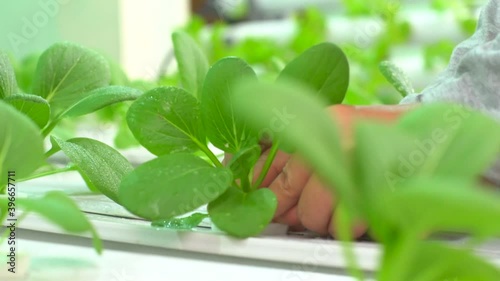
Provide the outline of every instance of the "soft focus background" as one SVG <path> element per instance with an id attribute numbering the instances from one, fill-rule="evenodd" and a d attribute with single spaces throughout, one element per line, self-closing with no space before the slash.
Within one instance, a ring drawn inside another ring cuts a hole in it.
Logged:
<path id="1" fill-rule="evenodd" d="M 190 33 L 204 49 L 212 63 L 223 57 L 234 55 L 241 57 L 253 65 L 263 79 L 273 79 L 285 63 L 312 45 L 325 41 L 331 41 L 341 46 L 346 53 L 351 65 L 351 84 L 345 102 L 352 104 L 398 103 L 401 97 L 380 74 L 378 66 L 381 61 L 390 60 L 404 70 L 409 76 L 418 92 L 433 79 L 446 66 L 454 46 L 471 35 L 475 29 L 480 8 L 487 0 L 403 0 L 307 0 L 177 0 L 173 1 L 157 0 L 19 0 L 1 2 L 0 49 L 5 50 L 12 56 L 20 86 L 26 92 L 30 91 L 32 74 L 40 53 L 56 41 L 72 41 L 97 50 L 109 58 L 112 67 L 114 84 L 129 85 L 146 90 L 161 85 L 177 85 L 176 65 L 173 54 L 170 34 L 179 27 Z M 97 113 L 102 127 L 108 121 L 114 125 L 100 130 L 107 131 L 112 127 L 116 136 L 112 142 L 119 148 L 133 147 L 135 143 L 123 119 L 127 104 L 112 107 Z M 67 124 L 66 128 L 71 129 L 75 122 Z"/>

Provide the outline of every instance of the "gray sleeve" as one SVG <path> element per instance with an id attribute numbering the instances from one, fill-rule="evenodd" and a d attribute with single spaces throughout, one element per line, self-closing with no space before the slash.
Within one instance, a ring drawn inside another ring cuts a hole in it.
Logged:
<path id="1" fill-rule="evenodd" d="M 452 55 L 448 68 L 431 84 L 420 93 L 407 96 L 401 103 L 405 104 L 409 103 L 448 102 L 462 104 L 489 114 L 500 121 L 500 5 L 500 0 L 490 0 L 481 12 L 476 32 L 472 37 L 458 45 Z M 487 179 L 500 186 L 500 160 L 484 175 Z"/>

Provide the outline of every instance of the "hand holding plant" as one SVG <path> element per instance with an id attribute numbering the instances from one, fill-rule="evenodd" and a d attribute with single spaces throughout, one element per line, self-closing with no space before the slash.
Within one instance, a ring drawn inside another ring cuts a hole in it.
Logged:
<path id="1" fill-rule="evenodd" d="M 253 168 L 261 152 L 259 141 L 264 134 L 273 132 L 273 125 L 253 129 L 248 126 L 246 117 L 242 118 L 234 109 L 232 99 L 232 87 L 240 80 L 258 82 L 257 75 L 247 63 L 236 57 L 222 58 L 208 70 L 207 61 L 192 38 L 178 31 L 173 36 L 183 89 L 175 87 L 163 87 L 147 92 L 132 105 L 127 115 L 128 124 L 134 135 L 144 147 L 159 157 L 142 165 L 124 178 L 120 186 L 119 201 L 132 213 L 151 220 L 167 220 L 194 210 L 207 203 L 210 218 L 217 227 L 234 236 L 245 237 L 259 234 L 271 220 L 275 212 L 277 202 L 274 194 L 268 189 L 258 188 L 267 173 L 279 147 L 279 142 L 274 143 L 263 168 L 262 175 L 256 182 L 252 182 Z M 300 81 L 314 89 L 312 94 L 332 104 L 341 102 L 347 88 L 349 74 L 347 60 L 339 48 L 332 44 L 323 43 L 308 50 L 287 65 L 278 77 L 278 81 L 293 79 Z M 208 142 L 224 152 L 234 154 L 232 159 L 225 168 L 221 162 L 208 147 Z M 202 160 L 196 153 L 202 153 L 208 161 Z"/>
<path id="2" fill-rule="evenodd" d="M 500 196 L 479 187 L 478 178 L 497 157 L 500 138 L 497 121 L 476 112 L 470 111 L 458 106 L 440 105 L 425 106 L 406 114 L 393 126 L 371 121 L 358 121 L 354 127 L 354 148 L 346 151 L 342 147 L 338 126 L 323 110 L 326 104 L 319 99 L 313 98 L 309 88 L 294 84 L 243 83 L 235 91 L 235 107 L 241 115 L 247 117 L 251 126 L 258 128 L 268 123 L 277 109 L 286 108 L 289 113 L 296 116 L 293 122 L 286 124 L 276 138 L 287 147 L 294 147 L 296 151 L 331 189 L 333 200 L 338 203 L 333 219 L 338 239 L 347 242 L 352 240 L 354 222 L 365 221 L 373 238 L 380 243 L 383 252 L 376 280 L 445 280 L 454 278 L 460 280 L 499 280 L 500 270 L 474 254 L 474 246 L 488 238 L 500 234 L 500 228 L 496 222 L 500 219 Z M 453 247 L 441 242 L 430 239 L 429 235 L 444 231 L 457 231 L 471 236 L 471 243 L 461 247 Z M 346 243 L 346 256 L 352 274 L 360 280 L 366 279 L 356 265 L 356 259 L 350 245 Z M 486 131 L 491 132 L 486 140 L 481 135 Z"/>

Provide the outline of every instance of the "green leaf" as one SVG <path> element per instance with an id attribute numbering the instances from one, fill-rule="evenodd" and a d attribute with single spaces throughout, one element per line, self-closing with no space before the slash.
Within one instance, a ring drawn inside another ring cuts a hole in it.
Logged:
<path id="1" fill-rule="evenodd" d="M 66 231 L 72 233 L 78 233 L 91 232 L 93 236 L 93 242 L 95 250 L 100 254 L 102 251 L 102 244 L 97 233 L 85 215 L 80 211 L 78 207 L 68 196 L 61 192 L 54 191 L 50 191 L 40 198 L 19 198 L 16 202 L 28 212 L 34 212 L 39 214 L 46 218 L 50 221 L 61 227 Z"/>
<path id="2" fill-rule="evenodd" d="M 15 171 L 16 178 L 23 178 L 27 177 L 34 171 L 43 164 L 44 158 L 43 141 L 39 129 L 28 117 L 21 113 L 11 106 L 0 100 L 0 127 L 0 172 L 2 176 L 0 178 L 0 188 L 7 183 L 7 177 L 8 171 Z"/>
<path id="3" fill-rule="evenodd" d="M 90 92 L 82 99 L 77 102 L 71 106 L 60 115 L 59 118 L 71 117 L 75 117 L 85 115 L 96 111 L 110 105 L 121 102 L 125 101 L 134 100 L 138 98 L 142 93 L 141 91 L 133 88 L 121 86 L 107 86 L 100 88 L 96 89 Z"/>
<path id="4" fill-rule="evenodd" d="M 480 113 L 471 111 L 457 105 L 433 104 L 412 111 L 401 118 L 398 126 L 416 137 L 413 142 L 415 149 L 401 158 L 406 164 L 412 175 L 441 176 L 459 177 L 465 180 L 475 181 L 480 174 L 486 171 L 497 158 L 500 145 L 500 125 L 493 119 Z M 484 138 L 484 132 L 488 132 L 488 136 Z M 463 164 L 466 158 L 466 165 Z"/>
<path id="5" fill-rule="evenodd" d="M 277 205 L 277 199 L 273 192 L 268 189 L 259 189 L 250 193 L 245 193 L 239 189 L 231 187 L 221 196 L 214 201 L 209 203 L 208 210 L 212 222 L 220 229 L 236 237 L 244 238 L 260 234 L 267 226 L 271 221 L 274 215 Z"/>
<path id="6" fill-rule="evenodd" d="M 278 137 L 280 141 L 289 147 L 295 147 L 297 151 L 326 182 L 335 187 L 335 191 L 344 201 L 350 211 L 358 210 L 354 205 L 355 195 L 354 184 L 350 177 L 350 173 L 345 155 L 341 148 L 339 132 L 331 116 L 327 115 L 320 100 L 312 94 L 310 89 L 291 82 L 287 84 L 275 83 L 262 83 L 248 82 L 238 86 L 235 90 L 234 101 L 235 112 L 243 118 L 248 118 L 249 125 L 255 128 L 267 128 Z"/>
<path id="7" fill-rule="evenodd" d="M 39 128 L 43 128 L 48 122 L 50 117 L 50 107 L 47 101 L 39 96 L 28 94 L 13 94 L 13 95 L 6 97 L 5 101 L 30 118 Z"/>
<path id="8" fill-rule="evenodd" d="M 249 172 L 254 166 L 261 155 L 261 148 L 259 145 L 255 145 L 248 148 L 241 150 L 231 158 L 231 160 L 228 165 L 233 173 L 235 179 L 240 179 L 244 177 L 249 177 Z"/>
<path id="9" fill-rule="evenodd" d="M 4 98 L 17 93 L 18 89 L 14 70 L 10 61 L 9 57 L 4 53 L 0 51 L 0 99 Z"/>
<path id="10" fill-rule="evenodd" d="M 389 61 L 384 61 L 379 64 L 379 68 L 381 72 L 390 84 L 404 97 L 414 93 L 414 89 L 410 80 L 406 74 L 398 66 L 393 63 Z"/>
<path id="11" fill-rule="evenodd" d="M 208 214 L 200 213 L 195 213 L 187 217 L 180 218 L 176 218 L 168 220 L 156 221 L 152 222 L 152 226 L 154 227 L 158 227 L 179 230 L 189 230 L 194 228 L 198 226 L 203 220 L 204 219 L 208 217 Z"/>
<path id="12" fill-rule="evenodd" d="M 412 175 L 402 174 L 401 160 L 400 156 L 405 155 L 414 150 L 413 142 L 414 138 L 392 125 L 377 123 L 373 121 L 364 120 L 361 122 L 357 122 L 354 127 L 354 141 L 356 145 L 352 153 L 352 177 L 356 182 L 356 187 L 363 202 L 359 208 L 363 211 L 363 218 L 370 226 L 370 230 L 373 237 L 380 241 L 388 241 L 393 233 L 387 232 L 389 228 L 386 221 L 382 220 L 379 214 L 379 209 L 384 207 L 383 198 L 392 193 L 401 183 L 408 179 L 406 176 Z"/>
<path id="13" fill-rule="evenodd" d="M 209 68 L 208 60 L 204 53 L 195 41 L 187 33 L 180 31 L 172 33 L 172 38 L 174 46 L 174 51 L 178 66 L 183 88 L 188 92 L 192 94 L 196 97 L 200 98 L 204 80 Z"/>
<path id="14" fill-rule="evenodd" d="M 27 56 L 17 63 L 19 64 L 14 64 L 14 69 L 16 76 L 17 83 L 20 90 L 26 93 L 31 93 L 32 91 L 33 80 L 40 54 L 33 53 Z"/>
<path id="15" fill-rule="evenodd" d="M 355 227 L 354 222 L 354 218 L 350 216 L 342 204 L 340 203 L 335 207 L 335 211 L 332 218 L 336 232 L 336 239 L 342 243 L 343 253 L 344 259 L 347 264 L 347 271 L 354 277 L 358 280 L 364 280 L 366 279 L 361 269 L 360 269 L 354 248 L 353 237 L 354 235 L 352 231 Z"/>
<path id="16" fill-rule="evenodd" d="M 134 102 L 127 113 L 127 121 L 130 129 L 137 140 L 147 149 L 154 154 L 158 156 L 176 152 L 193 152 L 200 149 L 200 146 L 204 146 L 206 142 L 204 133 L 201 125 L 199 103 L 192 95 L 181 89 L 173 87 L 162 87 L 147 92 Z"/>
<path id="17" fill-rule="evenodd" d="M 354 132 L 356 147 L 353 153 L 353 174 L 356 175 L 357 185 L 362 191 L 362 195 L 367 197 L 367 199 L 383 192 L 392 191 L 401 179 L 399 174 L 400 156 L 409 154 L 407 153 L 415 148 L 412 143 L 413 138 L 393 125 L 377 123 L 373 121 L 363 121 L 355 124 L 354 128 Z"/>
<path id="18" fill-rule="evenodd" d="M 33 88 L 33 93 L 46 99 L 50 104 L 52 108 L 52 114 L 56 114 L 77 102 L 88 95 L 94 89 L 107 86 L 110 80 L 110 72 L 108 62 L 102 56 L 95 52 L 75 44 L 69 43 L 57 43 L 45 51 L 40 58 L 37 68 Z"/>
<path id="19" fill-rule="evenodd" d="M 246 79 L 256 81 L 256 74 L 248 64 L 239 58 L 232 57 L 221 60 L 211 67 L 206 77 L 201 99 L 202 103 L 202 120 L 207 133 L 208 138 L 213 145 L 226 152 L 235 153 L 243 148 L 257 143 L 257 139 L 247 125 L 245 119 L 240 115 L 236 114 L 231 101 L 231 94 L 232 88 L 235 82 L 242 79 Z M 253 92 L 248 94 L 253 96 Z"/>
<path id="20" fill-rule="evenodd" d="M 191 154 L 179 153 L 159 157 L 140 166 L 124 178 L 120 186 L 120 201 L 122 205 L 134 214 L 153 221 L 169 219 L 189 212 L 215 199 L 225 192 L 233 180 L 230 170 L 226 168 L 215 168 L 205 161 Z"/>
<path id="21" fill-rule="evenodd" d="M 76 138 L 65 141 L 51 136 L 51 141 L 57 144 L 69 159 L 77 166 L 80 173 L 84 174 L 86 179 L 98 190 L 111 199 L 118 203 L 118 189 L 122 178 L 133 170 L 132 165 L 117 151 L 105 144 L 92 139 L 82 138 Z"/>
<path id="22" fill-rule="evenodd" d="M 307 50 L 288 64 L 278 77 L 278 81 L 285 79 L 293 79 L 301 82 L 312 88 L 315 92 L 314 94 L 326 100 L 328 104 L 338 104 L 342 102 L 345 96 L 349 83 L 349 65 L 346 57 L 340 48 L 333 44 L 329 43 L 322 43 L 312 47 Z"/>
<path id="23" fill-rule="evenodd" d="M 500 271 L 498 267 L 475 255 L 472 250 L 456 248 L 437 242 L 425 242 L 419 244 L 416 249 L 416 253 L 415 261 L 409 264 L 410 268 L 403 280 L 466 280 L 472 281 L 476 280 L 489 281 L 495 281 L 500 279 Z"/>
<path id="24" fill-rule="evenodd" d="M 403 229 L 410 229 L 414 231 L 428 233 L 434 231 L 457 231 L 469 233 L 481 237 L 486 237 L 500 234 L 500 225 L 492 222 L 500 221 L 500 198 L 497 194 L 483 190 L 477 185 L 462 181 L 458 178 L 449 179 L 433 177 L 412 179 L 404 184 L 395 192 L 386 198 L 382 204 L 384 206 L 382 214 L 388 219 L 399 225 Z"/>

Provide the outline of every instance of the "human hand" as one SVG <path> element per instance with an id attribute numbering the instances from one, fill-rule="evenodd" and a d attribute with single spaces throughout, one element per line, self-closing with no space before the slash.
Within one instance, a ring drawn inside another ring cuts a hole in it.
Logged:
<path id="1" fill-rule="evenodd" d="M 333 213 L 338 202 L 328 187 L 311 171 L 297 155 L 290 155 L 279 151 L 261 186 L 266 187 L 273 191 L 277 198 L 278 204 L 274 219 L 275 222 L 286 224 L 295 227 L 303 227 L 323 235 L 331 234 L 335 236 Z M 414 106 L 386 106 L 364 107 L 354 107 L 342 105 L 329 107 L 328 111 L 338 123 L 342 138 L 341 143 L 344 149 L 348 150 L 354 146 L 352 135 L 352 124 L 357 119 L 372 119 L 389 122 L 397 119 L 402 113 Z M 255 167 L 254 181 L 256 180 L 262 169 L 269 153 L 269 147 L 264 147 L 263 152 Z M 366 232 L 366 226 L 361 222 L 353 228 L 354 237 L 359 237 Z"/>

